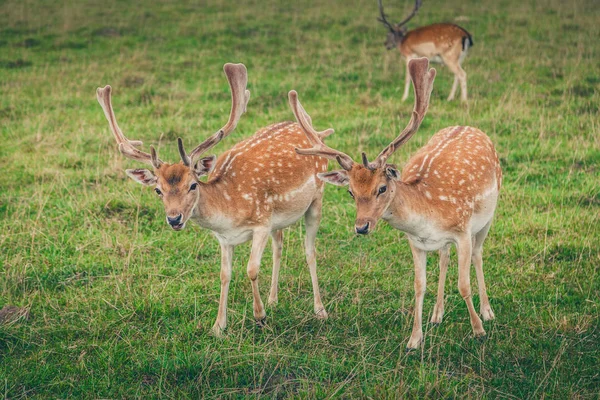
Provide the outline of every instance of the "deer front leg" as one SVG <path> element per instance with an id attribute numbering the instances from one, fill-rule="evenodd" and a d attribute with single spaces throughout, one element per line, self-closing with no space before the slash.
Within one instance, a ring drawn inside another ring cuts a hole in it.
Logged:
<path id="1" fill-rule="evenodd" d="M 408 64 L 412 58 L 408 57 L 406 57 L 406 64 L 405 79 L 405 83 L 404 92 L 401 101 L 405 101 L 408 97 L 409 93 L 411 79 L 410 76 L 409 68 Z"/>
<path id="2" fill-rule="evenodd" d="M 426 252 L 415 247 L 412 242 L 409 241 L 413 257 L 415 272 L 414 288 L 415 292 L 415 302 L 413 326 L 412 333 L 407 345 L 407 350 L 417 349 L 423 340 L 422 321 L 423 301 L 426 288 Z"/>
<path id="3" fill-rule="evenodd" d="M 481 320 L 475 311 L 471 295 L 470 276 L 471 257 L 472 247 L 471 234 L 466 234 L 461 236 L 457 242 L 458 258 L 459 265 L 458 274 L 458 284 L 459 292 L 465 301 L 470 315 L 470 320 L 475 338 L 476 337 L 485 336 L 486 333 L 483 327 Z"/>
<path id="4" fill-rule="evenodd" d="M 253 305 L 254 317 L 259 325 L 263 325 L 266 317 L 264 306 L 260 296 L 258 284 L 258 276 L 262 257 L 269 235 L 269 230 L 262 229 L 254 231 L 253 236 L 251 253 L 247 268 L 247 274 L 251 282 L 253 294 Z"/>
<path id="5" fill-rule="evenodd" d="M 444 293 L 445 281 L 449 262 L 450 250 L 450 246 L 446 245 L 441 249 L 439 251 L 439 267 L 440 269 L 438 285 L 437 298 L 432 315 L 431 320 L 431 324 L 441 324 L 444 312 Z"/>
<path id="6" fill-rule="evenodd" d="M 306 235 L 305 242 L 305 251 L 311 277 L 314 297 L 314 311 L 318 319 L 327 319 L 328 315 L 322 302 L 319 287 L 317 274 L 316 255 L 315 244 L 316 236 L 319 226 L 321 216 L 322 204 L 322 197 L 313 202 L 305 214 Z"/>
<path id="7" fill-rule="evenodd" d="M 277 304 L 278 300 L 278 283 L 283 243 L 283 230 L 279 230 L 271 233 L 272 241 L 273 263 L 272 274 L 272 278 L 269 298 L 268 303 L 269 305 L 273 305 Z"/>
<path id="8" fill-rule="evenodd" d="M 226 323 L 227 301 L 229 288 L 232 272 L 232 263 L 234 246 L 228 245 L 221 243 L 221 272 L 220 276 L 221 282 L 221 288 L 218 312 L 217 318 L 212 328 L 213 334 L 217 337 L 222 337 L 224 329 L 226 328 Z"/>

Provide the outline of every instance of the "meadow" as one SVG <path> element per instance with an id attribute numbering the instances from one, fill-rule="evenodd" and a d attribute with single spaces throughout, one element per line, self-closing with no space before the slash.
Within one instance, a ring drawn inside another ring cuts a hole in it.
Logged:
<path id="1" fill-rule="evenodd" d="M 178 161 L 176 138 L 181 135 L 190 148 L 222 126 L 229 112 L 229 92 L 221 67 L 228 61 L 246 64 L 252 97 L 236 131 L 213 150 L 217 155 L 267 124 L 294 119 L 287 103 L 287 91 L 296 88 L 317 129 L 335 128 L 327 143 L 357 158 L 362 150 L 373 157 L 398 134 L 410 117 L 412 98 L 402 104 L 404 68 L 398 52 L 384 50 L 385 28 L 377 22 L 377 1 L 164 1 L 155 2 L 0 0 L 0 306 L 19 306 L 28 314 L 0 320 L 0 398 L 246 398 L 549 398 L 596 399 L 600 397 L 600 49 L 600 10 L 596 1 L 506 0 L 426 1 L 410 27 L 442 21 L 459 23 L 473 34 L 474 45 L 464 64 L 469 84 L 469 105 L 446 101 L 454 77 L 440 65 L 429 111 L 418 133 L 389 160 L 400 166 L 439 129 L 453 125 L 473 125 L 485 131 L 495 143 L 503 166 L 504 181 L 495 221 L 484 248 L 484 270 L 495 321 L 484 323 L 488 340 L 474 341 L 465 304 L 457 290 L 456 254 L 452 253 L 446 288 L 446 313 L 441 326 L 424 326 L 425 342 L 417 352 L 404 352 L 411 331 L 413 299 L 413 263 L 405 235 L 381 222 L 373 235 L 358 238 L 354 233 L 354 203 L 343 188 L 326 187 L 323 218 L 317 241 L 319 280 L 329 319 L 321 322 L 313 317 L 310 279 L 303 252 L 303 224 L 286 230 L 278 306 L 267 308 L 267 327 L 257 328 L 253 321 L 251 288 L 245 270 L 250 246 L 236 248 L 226 337 L 218 340 L 209 333 L 218 309 L 220 247 L 210 232 L 191 224 L 182 232 L 174 232 L 165 224 L 163 206 L 153 191 L 128 179 L 123 170 L 142 166 L 120 155 L 95 96 L 96 87 L 112 84 L 115 111 L 125 135 L 157 146 L 163 160 Z M 438 272 L 436 254 L 428 259 L 424 320 L 428 320 L 434 304 Z M 386 13 L 396 22 L 412 9 L 412 3 L 386 1 Z M 271 250 L 267 245 L 260 276 L 263 301 L 268 297 Z M 473 299 L 478 310 L 477 284 L 472 271 Z"/>

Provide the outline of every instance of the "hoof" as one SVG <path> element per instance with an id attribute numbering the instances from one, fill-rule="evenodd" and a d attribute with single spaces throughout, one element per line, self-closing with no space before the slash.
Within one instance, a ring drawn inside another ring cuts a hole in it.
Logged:
<path id="1" fill-rule="evenodd" d="M 328 319 L 328 314 L 324 308 L 321 309 L 315 312 L 316 318 L 320 320 L 324 320 Z"/>
<path id="2" fill-rule="evenodd" d="M 483 320 L 486 321 L 494 320 L 495 318 L 495 316 L 491 308 L 490 307 L 486 307 L 488 308 L 482 309 L 480 311 Z"/>
<path id="3" fill-rule="evenodd" d="M 485 341 L 487 334 L 485 331 L 486 330 L 481 329 L 481 331 L 474 331 L 473 334 L 475 339 L 478 340 Z"/>
<path id="4" fill-rule="evenodd" d="M 430 321 L 430 325 L 433 327 L 437 327 L 436 328 L 440 326 L 441 322 L 433 321 L 434 320 Z"/>
<path id="5" fill-rule="evenodd" d="M 277 305 L 278 303 L 278 298 L 270 298 L 269 297 L 267 305 L 272 307 Z"/>
<path id="6" fill-rule="evenodd" d="M 215 323 L 211 329 L 211 332 L 214 337 L 221 339 L 225 337 L 225 328 L 221 328 L 221 326 L 217 323 Z"/>
<path id="7" fill-rule="evenodd" d="M 488 336 L 484 331 L 483 333 L 475 334 L 474 333 L 474 338 L 477 342 L 482 343 L 486 342 L 488 338 Z"/>
<path id="8" fill-rule="evenodd" d="M 423 341 L 423 339 L 422 334 L 420 337 L 414 338 L 413 339 L 412 335 L 407 344 L 407 351 L 416 350 L 418 349 Z"/>
<path id="9" fill-rule="evenodd" d="M 266 316 L 260 319 L 256 319 L 255 321 L 258 328 L 264 328 L 266 325 Z"/>

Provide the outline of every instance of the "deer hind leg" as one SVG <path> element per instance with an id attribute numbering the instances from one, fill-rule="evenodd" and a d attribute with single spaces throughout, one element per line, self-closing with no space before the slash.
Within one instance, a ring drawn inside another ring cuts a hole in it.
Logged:
<path id="1" fill-rule="evenodd" d="M 316 236 L 320 224 L 322 205 L 322 198 L 317 198 L 311 205 L 305 213 L 305 223 L 306 227 L 305 248 L 306 258 L 310 273 L 314 296 L 314 311 L 318 319 L 327 319 L 328 315 L 322 302 L 320 292 L 317 275 L 316 254 L 315 244 Z"/>
<path id="2" fill-rule="evenodd" d="M 465 301 L 470 315 L 470 320 L 475 337 L 480 337 L 486 334 L 481 321 L 474 308 L 471 294 L 470 277 L 470 272 L 472 248 L 471 234 L 461 236 L 457 244 L 459 269 L 458 270 L 458 284 L 459 292 Z"/>
<path id="3" fill-rule="evenodd" d="M 273 265 L 272 272 L 272 276 L 270 292 L 268 302 L 269 305 L 273 305 L 277 304 L 278 300 L 278 285 L 283 243 L 283 230 L 278 230 L 271 233 L 272 241 Z"/>
<path id="4" fill-rule="evenodd" d="M 221 244 L 221 271 L 220 275 L 221 283 L 221 288 L 217 318 L 212 328 L 213 334 L 217 337 L 222 337 L 224 329 L 226 328 L 226 323 L 227 301 L 230 281 L 232 274 L 232 263 L 234 246 Z"/>
<path id="5" fill-rule="evenodd" d="M 409 62 L 413 57 L 406 57 L 405 79 L 405 83 L 404 92 L 401 101 L 405 101 L 408 97 L 409 95 L 410 85 L 411 81 L 410 76 L 408 64 Z"/>
<path id="6" fill-rule="evenodd" d="M 254 317 L 259 325 L 263 325 L 266 317 L 266 314 L 263 303 L 260 296 L 258 282 L 258 277 L 262 255 L 268 240 L 269 232 L 265 230 L 257 230 L 253 232 L 252 248 L 247 268 L 247 274 L 251 282 L 253 294 L 253 305 Z"/>
<path id="7" fill-rule="evenodd" d="M 454 75 L 454 82 L 448 100 L 454 99 L 455 91 L 456 93 L 457 83 L 460 83 L 461 91 L 461 101 L 467 101 L 467 74 L 462 68 L 460 64 L 460 58 L 461 52 L 459 47 L 456 51 L 451 51 L 450 53 L 443 56 L 442 59 L 444 63 Z"/>
<path id="8" fill-rule="evenodd" d="M 412 252 L 415 270 L 414 291 L 415 289 L 415 303 L 413 324 L 412 333 L 407 345 L 407 349 L 417 349 L 423 340 L 422 321 L 423 301 L 426 288 L 426 252 L 415 247 L 412 242 L 409 242 Z"/>
<path id="9" fill-rule="evenodd" d="M 484 279 L 482 255 L 483 251 L 483 244 L 489 231 L 491 224 L 491 220 L 483 229 L 474 236 L 472 255 L 472 261 L 475 267 L 478 285 L 480 300 L 480 313 L 482 316 L 484 321 L 493 320 L 495 317 L 490 305 L 487 293 Z"/>
<path id="10" fill-rule="evenodd" d="M 454 100 L 455 95 L 458 85 L 459 81 L 457 75 L 455 75 L 454 78 L 453 84 L 449 95 L 447 99 L 447 101 L 451 101 Z"/>
<path id="11" fill-rule="evenodd" d="M 444 289 L 447 271 L 449 263 L 450 251 L 450 247 L 451 246 L 447 245 L 439 250 L 439 268 L 440 268 L 438 285 L 437 298 L 436 303 L 434 307 L 431 319 L 431 324 L 438 324 L 442 322 L 444 311 Z"/>

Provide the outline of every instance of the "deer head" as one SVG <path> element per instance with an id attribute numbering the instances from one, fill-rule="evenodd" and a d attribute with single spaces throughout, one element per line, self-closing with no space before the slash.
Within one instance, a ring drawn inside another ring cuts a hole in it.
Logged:
<path id="1" fill-rule="evenodd" d="M 227 124 L 187 154 L 184 148 L 182 139 L 178 137 L 178 146 L 181 158 L 179 163 L 171 164 L 163 162 L 158 158 L 154 147 L 150 146 L 150 154 L 137 149 L 143 142 L 128 139 L 124 136 L 117 123 L 111 102 L 111 87 L 97 88 L 97 98 L 103 110 L 120 151 L 125 157 L 139 161 L 151 166 L 153 170 L 145 169 L 130 169 L 126 170 L 127 175 L 137 182 L 149 186 L 154 186 L 156 192 L 163 202 L 166 214 L 167 223 L 175 230 L 182 230 L 199 202 L 201 187 L 207 184 L 198 180 L 201 176 L 209 174 L 215 166 L 216 156 L 200 157 L 234 130 L 241 116 L 245 111 L 251 93 L 246 89 L 247 81 L 247 70 L 243 64 L 224 64 L 224 71 L 229 82 L 232 96 L 232 105 L 229 119 Z"/>
<path id="2" fill-rule="evenodd" d="M 393 199 L 396 192 L 396 181 L 400 181 L 400 173 L 393 164 L 388 164 L 387 160 L 393 153 L 416 133 L 427 111 L 434 80 L 436 73 L 435 69 L 429 69 L 428 58 L 412 59 L 409 63 L 409 72 L 413 83 L 415 94 L 415 104 L 410 122 L 397 138 L 384 148 L 374 162 L 369 162 L 365 153 L 362 153 L 362 163 L 357 163 L 349 156 L 324 144 L 322 138 L 312 127 L 310 118 L 298 100 L 297 94 L 294 90 L 289 93 L 290 105 L 298 122 L 304 131 L 313 147 L 309 149 L 295 149 L 298 154 L 324 157 L 330 159 L 336 160 L 343 169 L 318 174 L 319 178 L 325 182 L 340 186 L 349 185 L 349 194 L 354 198 L 357 209 L 355 228 L 356 233 L 367 234 L 372 231 Z"/>
<path id="3" fill-rule="evenodd" d="M 380 17 L 378 17 L 378 21 L 384 24 L 389 30 L 386 39 L 385 45 L 387 50 L 390 50 L 396 47 L 402 40 L 407 31 L 406 27 L 406 23 L 415 16 L 418 10 L 422 4 L 422 0 L 416 0 L 415 5 L 412 12 L 406 19 L 401 22 L 397 24 L 392 24 L 387 20 L 383 9 L 382 0 L 378 0 L 379 9 Z"/>

